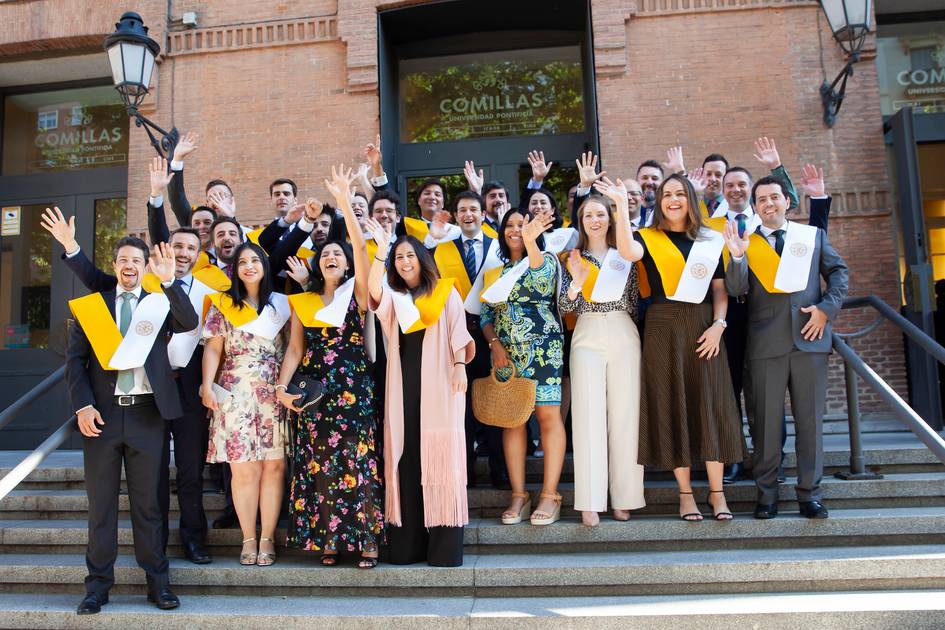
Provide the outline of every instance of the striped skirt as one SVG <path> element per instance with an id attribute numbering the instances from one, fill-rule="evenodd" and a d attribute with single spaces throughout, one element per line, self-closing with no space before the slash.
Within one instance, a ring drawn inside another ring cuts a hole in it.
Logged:
<path id="1" fill-rule="evenodd" d="M 639 450 L 638 462 L 665 470 L 691 466 L 694 462 L 717 461 L 733 463 L 742 461 L 745 448 L 740 415 L 735 403 L 724 343 L 720 347 L 720 354 L 708 361 L 697 356 L 698 339 L 712 322 L 712 307 L 708 304 L 670 302 L 653 304 L 647 309 L 641 367 L 643 375 L 642 384 Z"/>

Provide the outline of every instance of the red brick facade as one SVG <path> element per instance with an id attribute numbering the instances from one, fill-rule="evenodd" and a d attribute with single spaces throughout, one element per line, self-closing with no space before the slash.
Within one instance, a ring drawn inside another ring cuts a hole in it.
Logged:
<path id="1" fill-rule="evenodd" d="M 775 138 L 787 169 L 798 175 L 805 161 L 824 165 L 833 202 L 830 237 L 852 268 L 851 296 L 875 293 L 894 305 L 899 295 L 895 238 L 876 75 L 870 44 L 849 85 L 837 126 L 828 130 L 821 121 L 819 82 L 836 74 L 845 62 L 815 1 L 792 0 L 592 0 L 592 19 L 601 153 L 609 174 L 628 176 L 643 158 L 662 158 L 668 145 L 683 144 L 689 166 L 710 152 L 723 152 L 731 162 L 759 172 L 751 144 L 759 134 Z M 270 3 L 229 0 L 175 0 L 169 4 L 163 0 L 140 0 L 133 4 L 101 0 L 16 0 L 0 3 L 0 62 L 46 55 L 94 50 L 124 9 L 138 10 L 164 53 L 144 112 L 163 125 L 201 132 L 200 150 L 188 161 L 187 182 L 194 199 L 200 198 L 203 182 L 220 176 L 233 185 L 240 217 L 249 224 L 269 219 L 268 182 L 277 176 L 292 177 L 301 187 L 300 195 L 324 194 L 319 185 L 331 163 L 360 161 L 361 147 L 379 128 L 377 10 L 418 3 L 377 0 L 286 0 Z M 892 327 L 886 326 L 853 345 L 903 395 L 906 385 L 901 338 Z M 148 192 L 147 162 L 154 154 L 142 130 L 131 128 L 128 230 L 145 231 L 144 200 Z M 832 369 L 829 386 L 831 412 L 843 408 L 842 370 Z M 840 328 L 848 330 L 871 321 L 870 313 L 844 313 Z M 184 11 L 198 11 L 199 29 L 187 29 L 179 23 Z M 864 391 L 863 405 L 876 406 L 876 398 Z"/>

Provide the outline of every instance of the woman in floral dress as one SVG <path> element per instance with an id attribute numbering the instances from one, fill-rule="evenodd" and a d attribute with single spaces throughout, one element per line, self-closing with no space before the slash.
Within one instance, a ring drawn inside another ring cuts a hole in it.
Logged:
<path id="1" fill-rule="evenodd" d="M 333 180 L 327 184 L 344 215 L 353 248 L 341 241 L 331 239 L 318 248 L 313 264 L 308 293 L 292 296 L 293 311 L 291 337 L 277 385 L 279 401 L 293 411 L 296 398 L 285 390 L 295 372 L 320 380 L 325 392 L 319 404 L 300 411 L 294 445 L 294 472 L 290 487 L 290 513 L 287 545 L 321 553 L 322 564 L 335 565 L 340 551 L 361 553 L 360 568 L 374 568 L 383 530 L 382 485 L 375 445 L 376 423 L 373 400 L 373 383 L 364 344 L 368 260 L 363 235 L 351 206 L 350 171 L 333 169 Z"/>
<path id="2" fill-rule="evenodd" d="M 480 318 L 482 331 L 490 347 L 493 365 L 501 375 L 509 376 L 513 364 L 518 376 L 536 380 L 535 414 L 539 424 L 544 455 L 544 480 L 537 507 L 528 517 L 532 502 L 525 488 L 526 426 L 503 429 L 503 443 L 512 491 L 512 502 L 501 518 L 504 524 L 516 524 L 529 517 L 533 525 L 546 525 L 557 521 L 560 515 L 561 497 L 557 490 L 565 453 L 566 437 L 560 411 L 563 356 L 563 334 L 556 307 L 558 263 L 554 255 L 543 251 L 543 231 L 554 221 L 550 215 L 531 216 L 526 210 L 514 209 L 505 214 L 499 228 L 500 256 L 505 262 L 500 275 L 523 271 L 505 298 L 497 303 L 484 302 Z"/>

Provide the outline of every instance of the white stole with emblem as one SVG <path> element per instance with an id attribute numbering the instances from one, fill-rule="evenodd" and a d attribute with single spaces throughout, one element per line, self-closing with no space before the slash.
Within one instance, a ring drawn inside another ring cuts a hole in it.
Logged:
<path id="1" fill-rule="evenodd" d="M 192 276 L 192 283 L 188 296 L 190 301 L 199 317 L 198 326 L 192 330 L 182 333 L 174 333 L 168 344 L 168 358 L 172 368 L 182 368 L 189 364 L 193 354 L 201 339 L 201 335 L 204 319 L 203 307 L 206 296 L 216 291 Z"/>
<path id="2" fill-rule="evenodd" d="M 602 261 L 598 275 L 592 291 L 591 298 L 596 303 L 614 302 L 621 299 L 625 291 L 627 280 L 633 266 L 631 262 L 620 256 L 616 249 L 610 248 Z"/>
<path id="3" fill-rule="evenodd" d="M 519 280 L 527 271 L 530 265 L 528 257 L 526 256 L 513 266 L 509 271 L 502 275 L 487 289 L 481 295 L 481 300 L 491 304 L 499 304 L 507 301 L 509 295 L 516 284 Z"/>
<path id="4" fill-rule="evenodd" d="M 543 234 L 545 246 L 543 251 L 556 255 L 567 249 L 573 248 L 577 235 L 577 230 L 569 227 L 567 228 L 559 228 Z"/>
<path id="5" fill-rule="evenodd" d="M 700 239 L 694 241 L 681 276 L 675 294 L 666 297 L 671 300 L 692 303 L 701 303 L 704 299 L 718 264 L 724 245 L 723 235 L 708 228 L 703 228 L 700 234 Z"/>
<path id="6" fill-rule="evenodd" d="M 786 293 L 793 293 L 807 289 L 809 275 L 818 229 L 813 226 L 792 222 L 788 222 L 784 239 L 784 245 L 775 277 L 774 287 Z"/>
<path id="7" fill-rule="evenodd" d="M 134 311 L 127 331 L 108 363 L 108 367 L 117 370 L 133 369 L 143 366 L 170 309 L 168 298 L 162 293 L 142 294 Z M 107 306 L 114 308 L 114 304 Z"/>
<path id="8" fill-rule="evenodd" d="M 254 319 L 236 328 L 240 330 L 270 340 L 276 337 L 290 317 L 291 312 L 288 300 L 285 294 L 273 292 L 270 296 L 270 303 L 265 306 L 262 312 Z"/>

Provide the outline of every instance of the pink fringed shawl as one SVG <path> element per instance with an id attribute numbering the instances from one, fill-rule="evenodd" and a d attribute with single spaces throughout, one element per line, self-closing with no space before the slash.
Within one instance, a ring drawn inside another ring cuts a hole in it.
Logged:
<path id="1" fill-rule="evenodd" d="M 466 362 L 471 360 L 475 351 L 473 340 L 467 330 L 463 303 L 454 288 L 438 321 L 426 329 L 422 349 L 420 420 L 421 432 L 421 480 L 424 503 L 424 522 L 426 527 L 441 526 L 461 526 L 468 523 L 468 508 L 466 487 L 465 412 L 465 394 L 451 392 L 450 376 L 456 354 L 466 348 Z M 381 302 L 376 310 L 387 344 L 387 368 L 384 425 L 384 453 L 386 516 L 388 522 L 396 526 L 401 525 L 398 465 L 403 452 L 404 434 L 402 369 L 399 347 L 399 324 L 394 310 L 389 288 L 385 287 Z M 415 365 L 405 369 L 416 369 Z"/>

